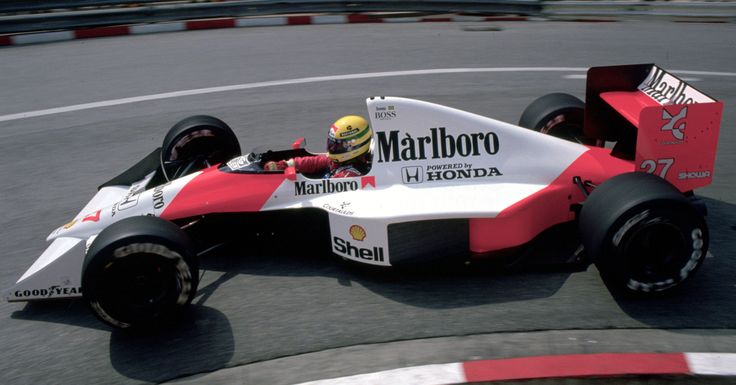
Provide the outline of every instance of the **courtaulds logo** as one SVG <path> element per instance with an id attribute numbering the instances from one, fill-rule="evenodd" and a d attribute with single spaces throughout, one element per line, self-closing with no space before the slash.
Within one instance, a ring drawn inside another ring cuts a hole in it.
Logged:
<path id="1" fill-rule="evenodd" d="M 669 113 L 665 107 L 662 111 L 662 120 L 670 120 L 665 125 L 661 127 L 661 131 L 670 131 L 675 138 L 679 140 L 683 140 L 685 136 L 684 131 L 686 127 L 686 120 L 688 107 L 685 106 L 676 114 Z"/>
<path id="2" fill-rule="evenodd" d="M 363 241 L 366 237 L 366 233 L 365 229 L 358 225 L 352 225 L 349 229 L 349 233 L 354 240 L 359 241 Z"/>

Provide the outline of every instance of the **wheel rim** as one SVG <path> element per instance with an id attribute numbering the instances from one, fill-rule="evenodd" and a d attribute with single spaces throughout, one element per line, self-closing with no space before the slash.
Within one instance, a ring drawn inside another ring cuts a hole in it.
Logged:
<path id="1" fill-rule="evenodd" d="M 626 260 L 626 270 L 630 279 L 642 284 L 654 285 L 653 290 L 659 290 L 673 285 L 680 281 L 680 269 L 688 263 L 690 255 L 687 241 L 678 227 L 673 224 L 659 220 L 641 224 L 633 233 L 623 249 Z"/>
<path id="2" fill-rule="evenodd" d="M 182 286 L 179 276 L 173 262 L 156 254 L 141 253 L 117 259 L 108 264 L 98 278 L 98 293 L 97 303 L 107 315 L 113 319 L 126 323 L 154 319 L 175 303 Z"/>

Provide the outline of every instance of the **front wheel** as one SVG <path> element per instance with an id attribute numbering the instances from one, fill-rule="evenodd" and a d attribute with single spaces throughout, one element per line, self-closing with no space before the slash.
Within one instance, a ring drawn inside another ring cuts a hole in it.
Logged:
<path id="1" fill-rule="evenodd" d="M 101 232 L 90 246 L 83 265 L 82 290 L 84 297 L 97 317 L 104 322 L 116 328 L 148 329 L 174 319 L 180 310 L 189 305 L 195 295 L 198 283 L 198 266 L 193 246 L 186 233 L 174 224 L 157 217 L 139 216 L 124 219 L 111 225 Z"/>
<path id="2" fill-rule="evenodd" d="M 670 289 L 680 284 L 693 275 L 703 262 L 707 253 L 709 240 L 705 219 L 683 194 L 668 182 L 654 175 L 638 172 L 617 175 L 598 186 L 584 203 L 579 217 L 580 233 L 586 251 L 598 268 L 601 274 L 608 282 L 635 292 L 658 292 Z"/>

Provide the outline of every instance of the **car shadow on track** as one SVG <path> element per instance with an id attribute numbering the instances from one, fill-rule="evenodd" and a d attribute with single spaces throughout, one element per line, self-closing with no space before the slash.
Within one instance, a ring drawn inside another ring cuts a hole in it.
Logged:
<path id="1" fill-rule="evenodd" d="M 672 291 L 652 296 L 633 296 L 621 290 L 610 288 L 613 297 L 622 310 L 631 317 L 649 326 L 662 329 L 673 328 L 680 329 L 684 333 L 689 332 L 681 328 L 684 323 L 694 328 L 733 329 L 736 334 L 736 258 L 736 205 L 721 201 L 704 198 L 708 209 L 707 221 L 709 226 L 710 240 L 710 254 L 694 277 Z"/>
<path id="2" fill-rule="evenodd" d="M 60 299 L 60 300 L 29 302 L 20 310 L 13 312 L 10 317 L 14 319 L 38 321 L 70 325 L 99 330 L 110 330 L 107 327 L 94 317 L 83 300 L 79 299 L 68 300 Z"/>
<path id="3" fill-rule="evenodd" d="M 220 285 L 240 275 L 273 276 L 285 277 L 312 276 L 331 277 L 346 287 L 355 282 L 379 295 L 401 303 L 431 309 L 448 309 L 540 299 L 554 296 L 574 273 L 590 270 L 586 277 L 598 279 L 596 269 L 588 262 L 562 263 L 569 260 L 575 245 L 568 241 L 556 248 L 548 248 L 546 243 L 526 251 L 526 258 L 520 263 L 509 264 L 490 261 L 475 261 L 471 263 L 435 263 L 406 268 L 373 268 L 360 264 L 342 261 L 331 255 L 328 248 L 305 249 L 294 246 L 306 244 L 278 238 L 247 250 L 232 250 L 202 261 L 202 268 L 225 272 L 214 283 L 200 288 L 199 296 L 195 303 L 204 304 Z M 711 255 L 693 278 L 674 290 L 662 294 L 642 296 L 632 295 L 614 287 L 608 287 L 612 297 L 624 313 L 635 320 L 656 328 L 736 328 L 736 264 L 730 256 L 736 255 L 736 207 L 726 202 L 704 198 L 709 209 L 710 247 Z"/>
<path id="4" fill-rule="evenodd" d="M 481 259 L 457 258 L 399 267 L 375 267 L 340 259 L 330 253 L 329 248 L 323 245 L 306 249 L 302 246 L 310 242 L 296 242 L 280 238 L 277 234 L 274 239 L 256 245 L 250 244 L 248 249 L 232 247 L 201 260 L 201 269 L 223 272 L 216 280 L 199 288 L 194 304 L 204 304 L 222 284 L 243 275 L 286 277 L 331 277 L 344 286 L 350 286 L 355 283 L 394 301 L 425 308 L 446 309 L 543 298 L 555 295 L 572 273 L 587 269 L 586 263 L 565 263 L 578 245 L 576 238 L 550 248 L 546 242 L 533 245 L 525 249 Z M 570 232 L 569 227 L 558 231 Z M 511 286 L 519 289 L 509 290 Z"/>
<path id="5" fill-rule="evenodd" d="M 179 322 L 146 332 L 134 332 L 122 330 L 113 330 L 95 318 L 82 300 L 60 300 L 56 301 L 28 303 L 22 310 L 14 312 L 11 318 L 63 324 L 104 331 L 111 330 L 109 346 L 110 363 L 117 372 L 129 378 L 153 383 L 166 381 L 183 376 L 209 372 L 223 368 L 232 359 L 235 349 L 234 337 L 230 323 L 226 316 L 218 310 L 205 306 L 194 306 L 188 309 Z"/>
<path id="6" fill-rule="evenodd" d="M 147 333 L 133 333 L 117 330 L 112 331 L 110 342 L 110 360 L 115 370 L 126 377 L 149 382 L 162 382 L 183 376 L 209 372 L 223 368 L 233 358 L 235 345 L 232 328 L 226 316 L 218 310 L 204 306 L 193 306 L 187 313 L 183 320 L 166 328 Z"/>
<path id="7" fill-rule="evenodd" d="M 181 322 L 153 333 L 139 334 L 112 329 L 109 339 L 109 352 L 105 351 L 106 346 L 88 348 L 101 354 L 108 354 L 112 369 L 126 378 L 147 382 L 161 382 L 192 374 L 210 372 L 228 366 L 233 359 L 245 361 L 300 352 L 292 348 L 248 347 L 246 353 L 237 350 L 234 328 L 240 338 L 250 342 L 262 340 L 261 333 L 273 333 L 268 322 L 261 324 L 259 318 L 271 320 L 309 309 L 313 304 L 305 303 L 279 304 L 265 292 L 253 295 L 264 298 L 263 303 L 250 303 L 241 293 L 252 289 L 250 283 L 264 277 L 269 285 L 265 290 L 289 292 L 278 284 L 284 280 L 270 280 L 269 277 L 323 277 L 318 282 L 334 288 L 336 282 L 348 289 L 352 286 L 363 287 L 393 302 L 404 303 L 429 310 L 464 308 L 487 304 L 543 298 L 554 295 L 574 270 L 568 267 L 542 271 L 521 267 L 498 272 L 496 265 L 487 263 L 440 263 L 413 269 L 367 269 L 332 256 L 325 249 L 305 250 L 283 240 L 273 240 L 247 250 L 226 249 L 201 260 L 205 278 L 191 307 Z M 40 303 L 29 303 L 14 313 L 11 318 L 53 323 L 103 331 L 102 341 L 106 340 L 103 333 L 110 329 L 92 315 L 82 299 Z M 320 286 L 304 287 L 308 293 L 325 293 Z M 90 331 L 70 329 L 70 333 L 82 335 Z M 227 304 L 222 312 L 214 309 L 223 303 Z M 329 339 L 325 339 L 323 348 L 331 347 Z M 287 284 L 300 287 L 299 279 Z M 514 284 L 524 289 L 508 291 Z M 315 326 L 323 321 L 312 319 Z M 278 305 L 286 312 L 279 314 Z M 323 300 L 329 302 L 329 293 Z"/>
<path id="8" fill-rule="evenodd" d="M 182 322 L 156 334 L 142 336 L 113 330 L 109 340 L 109 355 L 112 368 L 127 378 L 148 382 L 160 382 L 187 375 L 221 369 L 234 361 L 249 362 L 302 352 L 303 346 L 318 349 L 359 343 L 430 337 L 450 333 L 468 334 L 523 329 L 623 327 L 637 327 L 642 324 L 661 329 L 673 328 L 682 333 L 702 334 L 702 328 L 736 329 L 736 266 L 731 257 L 736 250 L 736 206 L 719 201 L 707 200 L 710 212 L 708 219 L 711 230 L 711 251 L 715 258 L 709 258 L 693 280 L 674 292 L 650 298 L 634 298 L 613 290 L 611 302 L 594 268 L 584 264 L 562 265 L 550 264 L 544 248 L 533 249 L 524 263 L 501 269 L 491 262 L 426 264 L 413 269 L 369 269 L 331 257 L 328 249 L 301 249 L 302 243 L 276 239 L 243 249 L 226 249 L 202 259 L 205 278 L 192 307 Z M 101 330 L 109 330 L 89 313 L 84 303 L 78 300 L 27 304 L 24 309 L 13 313 L 12 318 L 66 324 Z M 590 322 L 561 305 L 578 304 L 595 320 Z M 347 314 L 351 299 L 367 301 L 366 306 L 354 314 Z M 445 324 L 480 312 L 467 324 Z M 292 321 L 300 312 L 309 324 L 301 326 Z M 414 325 L 407 330 L 393 332 L 392 328 L 404 323 Z M 307 335 L 292 346 L 287 344 L 299 333 Z M 604 306 L 619 306 L 626 319 Z M 259 348 L 266 337 L 277 340 L 265 348 Z M 339 293 L 324 291 L 336 288 L 334 283 L 347 287 Z M 314 277 L 318 279 L 269 279 L 272 277 Z M 385 306 L 394 311 L 384 315 L 374 315 Z M 323 296 L 317 302 L 307 303 L 313 295 Z M 236 347 L 235 334 L 241 339 L 241 348 Z M 286 329 L 296 331 L 292 334 L 280 335 Z M 311 319 L 325 312 L 326 318 Z M 315 335 L 315 329 L 327 334 Z M 506 322 L 504 314 L 512 314 Z"/>

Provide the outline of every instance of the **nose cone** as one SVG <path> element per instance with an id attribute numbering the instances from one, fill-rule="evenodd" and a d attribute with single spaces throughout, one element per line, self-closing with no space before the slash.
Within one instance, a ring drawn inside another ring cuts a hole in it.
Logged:
<path id="1" fill-rule="evenodd" d="M 81 211 L 70 221 L 56 229 L 47 237 L 47 241 L 51 241 L 60 237 L 67 236 L 78 238 L 84 238 L 97 233 L 103 228 L 112 222 L 113 213 L 112 208 L 119 202 L 124 199 L 129 192 L 129 187 L 125 186 L 108 186 L 100 189 Z"/>
<path id="2" fill-rule="evenodd" d="M 47 241 L 52 241 L 60 237 L 86 238 L 99 232 L 112 221 L 110 216 L 111 208 L 106 208 L 104 209 L 99 209 L 85 214 L 79 215 L 67 223 L 54 230 L 47 238 Z"/>

